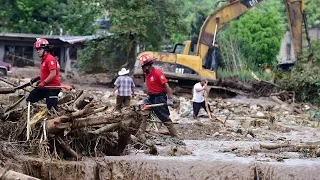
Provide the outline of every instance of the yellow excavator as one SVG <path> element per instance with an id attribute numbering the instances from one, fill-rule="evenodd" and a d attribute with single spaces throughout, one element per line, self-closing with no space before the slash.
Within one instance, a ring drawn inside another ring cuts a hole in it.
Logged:
<path id="1" fill-rule="evenodd" d="M 167 78 L 174 81 L 179 82 L 179 84 L 187 84 L 191 82 L 199 81 L 200 78 L 208 78 L 209 84 L 216 81 L 216 67 L 208 66 L 204 66 L 210 57 L 209 49 L 212 48 L 216 41 L 217 32 L 220 30 L 229 22 L 243 14 L 263 1 L 264 0 L 229 0 L 228 2 L 208 16 L 201 27 L 197 44 L 192 43 L 189 39 L 182 44 L 176 44 L 172 53 L 156 52 L 152 52 L 148 51 L 140 53 L 137 58 L 138 60 L 141 55 L 146 53 L 151 55 L 155 59 L 154 66 L 162 70 Z M 309 46 L 309 50 L 311 50 L 309 37 L 307 28 L 306 15 L 304 3 L 304 0 L 282 0 L 285 4 L 289 27 L 294 50 L 295 57 L 299 57 L 302 53 L 302 24 L 306 28 L 307 38 Z M 135 64 L 134 73 L 135 78 L 143 75 L 142 71 L 137 60 Z"/>

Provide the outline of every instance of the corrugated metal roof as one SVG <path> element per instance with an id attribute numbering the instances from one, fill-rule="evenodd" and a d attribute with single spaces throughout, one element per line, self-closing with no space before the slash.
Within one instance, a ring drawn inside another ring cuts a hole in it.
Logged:
<path id="1" fill-rule="evenodd" d="M 95 36 L 77 36 L 71 37 L 73 36 L 65 37 L 61 37 L 61 35 L 58 39 L 64 42 L 66 42 L 70 44 L 73 44 L 86 41 L 89 40 L 98 38 Z"/>
<path id="2" fill-rule="evenodd" d="M 16 33 L 0 33 L 0 37 L 1 37 L 26 38 L 45 38 L 49 40 L 52 39 L 61 40 L 62 42 L 66 42 L 70 44 L 73 44 L 86 41 L 89 40 L 96 39 L 99 37 L 95 35 L 87 36 L 67 36 L 49 35 L 34 34 Z M 110 33 L 106 35 L 108 36 L 112 35 Z"/>

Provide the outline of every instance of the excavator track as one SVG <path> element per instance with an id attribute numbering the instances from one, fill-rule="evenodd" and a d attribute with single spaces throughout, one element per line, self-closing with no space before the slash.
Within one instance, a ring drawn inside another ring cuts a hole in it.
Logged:
<path id="1" fill-rule="evenodd" d="M 234 89 L 218 86 L 212 85 L 215 83 L 210 83 L 207 87 L 207 91 L 209 92 L 209 98 L 229 98 L 234 97 L 238 95 L 246 95 L 244 92 Z M 192 95 L 192 91 L 194 84 L 195 84 L 200 81 L 193 80 L 195 81 L 190 80 L 186 81 L 179 81 L 175 79 L 169 79 L 168 85 L 172 88 L 174 94 L 178 96 L 183 95 L 189 94 Z M 147 93 L 147 90 L 144 81 L 142 77 L 134 77 L 134 81 L 137 86 L 141 86 L 144 92 Z"/>

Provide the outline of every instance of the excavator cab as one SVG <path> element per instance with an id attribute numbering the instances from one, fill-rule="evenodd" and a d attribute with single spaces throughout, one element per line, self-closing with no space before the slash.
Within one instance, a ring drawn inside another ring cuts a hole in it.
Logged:
<path id="1" fill-rule="evenodd" d="M 172 52 L 170 53 L 179 54 L 183 54 L 184 48 L 184 44 L 178 43 L 180 44 L 176 44 Z"/>

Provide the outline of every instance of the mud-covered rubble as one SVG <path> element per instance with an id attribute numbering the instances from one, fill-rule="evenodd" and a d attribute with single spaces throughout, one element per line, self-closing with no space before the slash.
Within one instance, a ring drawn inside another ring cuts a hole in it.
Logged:
<path id="1" fill-rule="evenodd" d="M 138 121 L 133 121 L 130 139 L 128 134 L 124 138 L 131 140 L 118 150 L 120 135 L 118 130 L 98 134 L 92 133 L 104 127 L 104 125 L 85 126 L 76 130 L 65 128 L 63 133 L 58 135 L 84 160 L 86 156 L 91 158 L 109 155 L 127 155 L 130 160 L 134 157 L 150 158 L 150 156 L 159 157 L 176 157 L 177 163 L 186 158 L 200 158 L 202 162 L 209 158 L 217 159 L 226 158 L 230 160 L 234 158 L 240 158 L 244 160 L 259 162 L 279 162 L 284 163 L 288 160 L 300 160 L 304 159 L 317 160 L 320 155 L 319 128 L 319 119 L 312 118 L 309 113 L 317 108 L 308 104 L 300 104 L 287 101 L 280 96 L 276 96 L 280 102 L 267 97 L 255 99 L 244 97 L 239 97 L 227 99 L 208 99 L 214 115 L 221 120 L 210 120 L 204 109 L 200 110 L 199 118 L 193 119 L 191 95 L 182 96 L 178 94 L 174 98 L 180 105 L 170 109 L 172 119 L 181 139 L 176 139 L 169 137 L 167 129 L 162 125 L 155 129 L 149 124 L 144 139 L 149 141 L 141 141 L 134 135 L 139 125 Z M 31 157 L 40 157 L 44 159 L 53 158 L 53 161 L 67 159 L 65 160 L 77 159 L 58 150 L 55 154 L 48 153 L 51 145 L 59 141 L 51 141 L 45 142 L 41 141 L 42 131 L 41 123 L 36 127 L 40 130 L 33 133 L 33 141 L 26 143 L 25 129 L 26 115 L 26 103 L 21 101 L 14 116 L 7 117 L 1 121 L 0 136 L 2 141 L 0 161 L 3 167 L 9 161 L 19 164 L 14 157 L 18 155 L 27 155 Z M 102 107 L 108 107 L 103 111 L 90 115 L 108 117 L 112 115 L 114 119 L 125 120 L 125 118 L 114 114 L 115 98 L 111 89 L 83 86 L 75 84 L 72 92 L 62 92 L 59 96 L 60 100 L 71 95 L 72 98 L 59 105 L 61 112 L 51 117 L 47 115 L 47 120 L 69 114 L 68 110 L 72 106 L 78 93 L 82 91 L 85 96 L 89 98 L 93 109 L 98 109 Z M 28 93 L 20 90 L 14 93 L 0 96 L 0 110 L 4 111 L 22 96 Z M 138 91 L 132 102 L 133 107 L 145 97 L 144 91 Z M 32 116 L 46 106 L 43 101 L 34 105 Z M 33 166 L 27 163 L 19 170 L 32 176 L 25 168 Z M 27 82 L 31 79 L 13 79 L 14 84 Z M 157 149 L 156 153 L 151 152 L 150 144 Z M 48 170 L 43 167 L 42 172 L 46 174 Z M 47 177 L 43 174 L 39 174 L 35 177 Z M 156 159 L 151 158 L 153 163 L 158 164 Z M 121 166 L 121 162 L 114 161 Z M 113 168 L 117 167 L 119 165 L 112 165 Z M 2 83 L 1 86 L 9 86 Z M 265 168 L 262 164 L 259 168 Z"/>
<path id="2" fill-rule="evenodd" d="M 318 135 L 317 128 L 319 128 L 319 121 L 311 120 L 307 111 L 314 107 L 306 104 L 296 104 L 295 107 L 299 107 L 305 114 L 300 114 L 288 107 L 291 105 L 286 103 L 282 104 L 273 101 L 268 98 L 252 99 L 244 97 L 240 97 L 229 99 L 210 99 L 209 102 L 214 115 L 222 121 L 212 120 L 208 119 L 207 113 L 202 109 L 197 120 L 192 118 L 192 104 L 190 96 L 184 97 L 175 96 L 175 99 L 180 102 L 180 106 L 173 110 L 170 106 L 171 117 L 175 124 L 175 126 L 179 129 L 179 133 L 182 139 L 217 140 L 240 141 L 267 141 L 275 143 L 282 143 L 290 141 L 290 143 L 297 143 L 312 142 Z M 84 90 L 83 93 L 89 96 L 96 105 L 104 105 L 110 107 L 115 107 L 115 97 L 110 90 L 89 88 Z M 163 146 L 170 145 L 161 136 L 165 136 L 169 134 L 163 126 L 156 130 L 149 125 L 148 128 L 148 139 L 152 139 L 156 146 Z M 132 104 L 136 104 L 144 98 L 143 90 L 137 92 L 136 97 L 132 100 Z M 242 153 L 235 147 L 229 151 L 235 152 L 238 156 L 247 156 L 249 153 Z M 315 157 L 317 149 L 313 149 L 309 157 Z M 65 97 L 69 92 L 64 92 L 60 94 L 60 98 Z M 27 81 L 30 79 L 21 79 L 20 84 Z M 130 149 L 135 153 L 140 152 Z M 112 112 L 111 108 L 106 112 Z M 305 133 L 300 131 L 305 129 Z M 9 100 L 5 98 L 2 100 Z"/>
<path id="3" fill-rule="evenodd" d="M 315 141 L 320 134 L 318 133 L 319 123 L 315 118 L 311 120 L 308 111 L 313 106 L 306 104 L 297 104 L 305 114 L 301 114 L 297 113 L 293 110 L 288 108 L 289 104 L 279 104 L 267 98 L 253 99 L 241 97 L 230 99 L 210 99 L 210 105 L 214 115 L 223 120 L 226 120 L 225 125 L 218 121 L 209 120 L 206 113 L 203 109 L 200 112 L 200 118 L 196 119 L 192 119 L 192 103 L 190 97 L 183 97 L 175 96 L 180 102 L 180 107 L 174 110 L 170 109 L 172 118 L 179 130 L 179 134 L 183 139 L 206 140 L 216 140 L 241 141 L 250 142 L 248 141 L 271 143 L 285 143 L 290 142 L 291 144 L 300 143 L 317 143 Z M 221 150 L 221 152 L 230 152 L 234 153 L 238 156 L 248 156 L 253 153 L 255 153 L 250 151 L 251 148 L 260 149 L 259 142 L 255 147 L 253 146 L 244 151 L 236 145 L 227 150 Z M 301 158 L 317 156 L 316 149 L 311 149 L 312 153 L 286 152 L 293 158 L 299 157 Z M 103 96 L 100 91 L 100 94 L 106 101 L 108 98 L 110 103 L 114 104 L 116 101 L 110 101 L 111 93 L 106 91 Z M 165 129 L 160 129 L 159 132 L 165 132 Z M 287 155 L 282 158 L 290 158 Z M 144 93 L 142 91 L 138 93 Z"/>
<path id="4" fill-rule="evenodd" d="M 192 118 L 192 106 L 189 99 L 180 98 L 181 103 L 180 112 L 181 117 L 178 122 L 179 129 L 182 129 L 182 133 L 185 139 L 226 141 L 259 142 L 267 144 L 289 144 L 286 146 L 281 146 L 278 148 L 283 148 L 280 152 L 286 154 L 282 158 L 294 158 L 319 157 L 319 144 L 317 141 L 320 135 L 318 131 L 320 127 L 318 119 L 311 119 L 307 111 L 310 110 L 310 106 L 306 104 L 299 105 L 304 114 L 300 114 L 288 108 L 289 105 L 281 105 L 272 101 L 268 98 L 253 99 L 241 97 L 230 99 L 211 99 L 209 103 L 215 116 L 225 121 L 225 125 L 219 121 L 212 121 L 208 119 L 205 111 L 201 110 L 200 118 L 196 120 Z M 229 152 L 234 153 L 238 156 L 249 156 L 257 153 L 261 156 L 280 158 L 275 155 L 280 151 L 275 148 L 275 150 L 268 150 L 260 146 L 260 143 L 256 143 L 256 145 L 248 147 L 244 150 L 239 148 L 239 144 L 232 146 L 227 149 L 219 150 L 222 152 Z M 309 146 L 302 147 L 301 144 L 313 144 Z M 185 128 L 189 125 L 193 125 L 192 129 Z M 299 148 L 294 148 L 296 144 Z M 285 151 L 295 151 L 293 152 L 283 152 Z"/>

